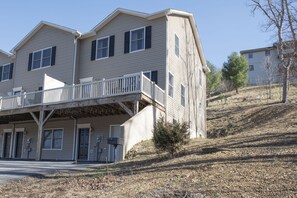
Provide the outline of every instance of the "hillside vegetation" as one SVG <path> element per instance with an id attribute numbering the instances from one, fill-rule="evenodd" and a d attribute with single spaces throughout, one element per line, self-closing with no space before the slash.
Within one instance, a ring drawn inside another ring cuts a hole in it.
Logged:
<path id="1" fill-rule="evenodd" d="M 182 153 L 174 159 L 170 159 L 163 154 L 156 154 L 151 141 L 143 142 L 135 146 L 129 154 L 129 159 L 119 163 L 107 166 L 103 166 L 81 172 L 56 173 L 39 178 L 28 178 L 18 182 L 0 186 L 0 196 L 7 197 L 194 197 L 297 197 L 297 107 L 295 103 L 284 105 L 276 102 L 274 98 L 268 100 L 264 97 L 265 88 L 250 88 L 244 90 L 240 90 L 240 94 L 235 95 L 231 93 L 226 94 L 225 98 L 218 96 L 210 100 L 208 111 L 208 122 L 210 139 L 198 139 L 192 140 Z M 278 93 L 279 88 L 275 87 L 273 92 Z"/>

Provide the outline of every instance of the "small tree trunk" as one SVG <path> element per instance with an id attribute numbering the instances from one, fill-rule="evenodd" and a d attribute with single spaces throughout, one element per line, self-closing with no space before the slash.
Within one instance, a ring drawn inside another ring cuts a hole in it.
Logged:
<path id="1" fill-rule="evenodd" d="M 239 92 L 237 87 L 236 90 L 236 94 L 240 93 Z"/>
<path id="2" fill-rule="evenodd" d="M 272 87 L 272 83 L 273 82 L 269 81 L 269 99 L 272 99 L 272 89 L 271 91 Z"/>
<path id="3" fill-rule="evenodd" d="M 285 67 L 284 77 L 283 82 L 283 86 L 282 99 L 282 103 L 288 103 L 288 98 L 289 82 L 289 67 Z"/>

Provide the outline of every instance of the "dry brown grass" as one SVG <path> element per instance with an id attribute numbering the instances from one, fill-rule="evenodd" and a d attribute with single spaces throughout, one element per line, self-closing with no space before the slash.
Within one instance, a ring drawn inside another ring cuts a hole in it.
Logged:
<path id="1" fill-rule="evenodd" d="M 0 186 L 1 197 L 296 197 L 297 191 L 297 108 L 295 104 L 285 105 L 279 104 L 255 103 L 245 100 L 248 104 L 237 105 L 233 103 L 221 105 L 215 104 L 210 104 L 208 121 L 210 133 L 214 134 L 224 129 L 227 136 L 214 139 L 198 139 L 192 140 L 182 153 L 174 159 L 170 159 L 163 155 L 157 155 L 150 141 L 144 142 L 135 146 L 130 159 L 107 167 L 101 167 L 80 172 L 56 173 L 40 178 L 27 178 L 22 181 Z"/>

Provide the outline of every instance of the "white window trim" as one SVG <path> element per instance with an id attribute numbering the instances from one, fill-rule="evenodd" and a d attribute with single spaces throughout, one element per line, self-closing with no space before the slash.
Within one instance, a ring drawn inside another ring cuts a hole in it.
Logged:
<path id="1" fill-rule="evenodd" d="M 175 54 L 179 59 L 180 55 L 180 41 L 179 37 L 177 33 L 175 33 L 174 40 L 174 47 L 175 45 L 174 52 Z M 176 49 L 176 45 L 177 47 L 175 37 L 177 37 L 179 42 L 178 45 L 178 56 L 175 51 Z"/>
<path id="2" fill-rule="evenodd" d="M 145 41 L 146 36 L 146 32 L 145 30 L 146 26 L 143 26 L 143 27 L 132 29 L 130 31 L 130 37 L 129 41 L 130 39 L 129 46 L 129 53 L 133 53 L 137 52 L 144 51 L 146 47 L 145 45 L 146 39 Z M 131 46 L 132 40 L 132 32 L 137 30 L 141 30 L 139 29 L 143 29 L 144 33 L 144 39 L 143 37 L 144 43 L 144 48 L 142 49 L 131 51 L 132 50 Z"/>
<path id="3" fill-rule="evenodd" d="M 50 47 L 49 47 L 37 50 L 32 52 L 32 60 L 31 67 L 31 71 L 34 71 L 46 68 L 51 67 L 51 62 L 50 60 L 50 65 L 42 67 L 43 57 L 43 51 L 49 49 L 51 49 L 51 54 L 50 59 L 52 56 L 52 50 L 53 46 L 52 46 Z M 40 52 L 38 51 L 41 51 L 41 55 L 40 66 L 41 67 L 33 69 L 34 59 L 34 53 Z"/>
<path id="4" fill-rule="evenodd" d="M 21 92 L 22 95 L 23 91 L 22 87 L 17 87 L 12 89 L 13 90 L 12 93 L 13 97 L 15 94 L 15 92 Z"/>
<path id="5" fill-rule="evenodd" d="M 12 63 L 8 63 L 3 65 L 2 64 L 2 69 L 1 78 L 1 82 L 9 81 L 10 79 L 9 80 L 10 73 L 10 64 Z M 9 68 L 9 74 L 8 79 L 3 80 L 4 68 L 6 66 L 8 66 Z"/>
<path id="6" fill-rule="evenodd" d="M 88 78 L 84 78 L 80 79 L 80 83 L 88 83 L 93 82 L 93 77 L 86 77 Z"/>
<path id="7" fill-rule="evenodd" d="M 97 39 L 96 40 L 96 53 L 95 58 L 96 56 L 96 61 L 99 60 L 101 60 L 109 58 L 109 54 L 110 44 L 110 36 L 104 36 L 106 37 L 101 37 Z M 107 44 L 107 56 L 106 57 L 98 58 L 97 57 L 98 43 L 99 40 L 102 40 L 107 38 L 108 39 Z"/>
<path id="8" fill-rule="evenodd" d="M 3 133 L 12 133 L 14 131 L 11 129 L 3 129 Z"/>
<path id="9" fill-rule="evenodd" d="M 64 133 L 64 128 L 46 128 L 48 129 L 43 129 L 43 135 L 42 133 L 43 137 L 42 146 L 42 150 L 55 151 L 59 151 L 63 150 Z M 44 142 L 44 131 L 49 130 L 51 130 L 51 135 L 52 133 L 51 138 L 51 147 L 54 145 L 52 145 L 53 143 L 53 132 L 54 130 L 58 130 L 58 129 L 62 130 L 62 136 L 61 145 L 61 149 L 54 148 L 43 148 L 44 144 L 43 146 Z"/>
<path id="10" fill-rule="evenodd" d="M 168 78 L 168 95 L 173 98 L 174 96 L 174 75 L 170 72 L 169 71 Z M 170 73 L 173 78 L 173 85 L 170 84 Z M 169 90 L 170 85 L 172 88 L 172 97 L 170 94 L 170 88 Z"/>

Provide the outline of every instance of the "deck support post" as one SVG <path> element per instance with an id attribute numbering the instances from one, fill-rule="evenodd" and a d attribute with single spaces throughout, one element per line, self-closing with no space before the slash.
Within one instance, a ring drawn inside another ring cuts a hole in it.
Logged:
<path id="1" fill-rule="evenodd" d="M 39 111 L 39 119 L 38 119 L 36 114 L 32 112 L 30 112 L 31 115 L 35 121 L 38 127 L 37 143 L 36 146 L 36 155 L 35 159 L 38 161 L 42 160 L 41 159 L 42 153 L 42 138 L 43 128 L 46 123 L 53 114 L 54 112 L 54 110 L 49 111 L 48 115 L 45 118 L 45 111 L 42 109 L 43 110 Z"/>
<path id="2" fill-rule="evenodd" d="M 139 101 L 134 101 L 134 115 L 136 115 L 139 111 Z"/>

